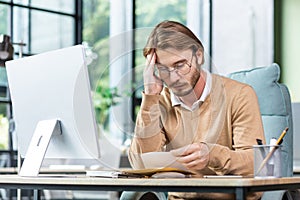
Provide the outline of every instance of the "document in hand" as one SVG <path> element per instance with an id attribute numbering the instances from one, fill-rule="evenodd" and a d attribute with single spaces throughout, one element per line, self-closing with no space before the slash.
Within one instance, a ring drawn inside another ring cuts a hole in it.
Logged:
<path id="1" fill-rule="evenodd" d="M 168 167 L 180 169 L 186 171 L 188 171 L 188 169 L 180 163 L 178 162 L 177 161 L 175 156 L 174 156 L 169 152 L 150 152 L 141 154 L 141 155 L 145 168 L 161 168 Z"/>
<path id="2" fill-rule="evenodd" d="M 115 171 L 108 171 L 104 170 L 98 171 L 87 171 L 87 176 L 105 177 L 118 178 L 143 178 L 147 177 L 166 178 L 173 177 L 171 178 L 188 177 L 194 173 L 190 171 L 180 163 L 176 161 L 176 157 L 175 157 L 169 152 L 151 152 L 142 154 L 141 155 L 145 168 L 146 169 L 134 169 Z"/>
<path id="3" fill-rule="evenodd" d="M 185 166 L 178 162 L 177 161 L 175 156 L 174 156 L 169 152 L 150 152 L 141 154 L 141 155 L 144 165 L 146 169 L 160 170 L 155 173 L 155 176 L 153 173 L 152 177 L 162 178 L 166 178 L 170 177 L 175 178 L 184 177 L 188 177 L 194 173 L 188 170 Z"/>

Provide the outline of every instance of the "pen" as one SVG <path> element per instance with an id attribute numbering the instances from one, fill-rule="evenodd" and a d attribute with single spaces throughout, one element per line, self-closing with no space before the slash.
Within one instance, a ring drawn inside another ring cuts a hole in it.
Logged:
<path id="1" fill-rule="evenodd" d="M 257 171 L 256 174 L 260 174 L 259 173 L 265 165 L 267 162 L 271 157 L 277 148 L 278 147 L 276 147 L 272 149 L 263 161 Z M 280 145 L 282 143 L 283 139 L 283 138 L 286 134 L 287 130 L 288 132 L 288 127 L 286 127 L 281 134 L 276 143 L 276 145 Z"/>
<path id="2" fill-rule="evenodd" d="M 258 145 L 263 145 L 262 140 L 257 138 L 256 140 Z"/>
<path id="3" fill-rule="evenodd" d="M 263 158 L 265 158 L 266 154 L 265 149 L 261 148 L 260 149 L 261 153 Z M 256 140 L 258 145 L 263 145 L 262 140 L 257 138 Z"/>

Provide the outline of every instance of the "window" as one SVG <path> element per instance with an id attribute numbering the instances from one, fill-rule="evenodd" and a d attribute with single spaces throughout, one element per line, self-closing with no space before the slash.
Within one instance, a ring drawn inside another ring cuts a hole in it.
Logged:
<path id="1" fill-rule="evenodd" d="M 116 88 L 120 91 L 127 91 L 132 97 L 128 100 L 127 96 L 122 96 L 121 100 L 117 105 L 110 108 L 109 116 L 106 120 L 107 128 L 117 139 L 130 137 L 134 127 L 135 117 L 139 109 L 143 87 L 142 74 L 145 60 L 142 55 L 142 51 L 149 33 L 156 24 L 164 20 L 175 20 L 187 25 L 203 42 L 206 54 L 206 63 L 204 67 L 216 73 L 225 74 L 246 67 L 254 67 L 255 65 L 268 64 L 272 61 L 272 13 L 273 5 L 271 0 L 248 2 L 247 4 L 241 3 L 237 0 L 232 0 L 224 2 L 213 0 L 167 0 L 163 1 L 157 0 L 152 1 L 134 0 L 117 0 L 113 1 L 103 0 L 95 0 L 91 1 L 84 1 L 84 39 L 92 48 L 94 58 L 90 67 L 93 72 L 91 76 L 93 77 L 94 91 L 99 92 L 99 88 Z M 239 38 L 238 43 L 233 38 Z M 229 46 L 232 51 L 226 50 Z M 242 30 L 244 34 L 239 34 Z M 254 56 L 253 52 L 258 52 Z"/>
<path id="2" fill-rule="evenodd" d="M 135 27 L 137 31 L 135 33 L 135 47 L 134 70 L 134 74 L 136 90 L 134 93 L 136 101 L 133 101 L 137 104 L 134 107 L 134 116 L 136 115 L 139 107 L 143 85 L 142 75 L 144 67 L 145 60 L 142 52 L 143 48 L 146 43 L 148 36 L 155 25 L 164 20 L 172 20 L 180 22 L 186 25 L 187 19 L 186 18 L 187 5 L 186 0 L 181 0 L 177 1 L 171 0 L 159 1 L 161 0 L 150 1 L 136 0 L 135 11 Z"/>
<path id="3" fill-rule="evenodd" d="M 109 0 L 89 0 L 87 1 L 83 1 L 83 39 L 84 43 L 88 49 L 87 51 L 88 61 L 88 65 L 92 90 L 94 94 L 94 100 L 96 115 L 96 121 L 103 126 L 106 130 L 108 125 L 108 121 L 109 107 L 113 100 L 112 95 L 109 84 L 109 43 L 110 21 L 110 4 Z"/>
<path id="4" fill-rule="evenodd" d="M 0 17 L 5 20 L 0 25 L 0 31 L 12 36 L 12 40 L 16 42 L 23 40 L 27 45 L 24 50 L 25 56 L 84 42 L 88 49 L 88 67 L 95 99 L 97 119 L 115 137 L 123 141 L 130 137 L 133 131 L 135 122 L 135 116 L 139 108 L 143 86 L 142 74 L 145 60 L 142 55 L 142 50 L 150 32 L 155 25 L 164 20 L 175 20 L 187 25 L 203 42 L 207 58 L 205 67 L 213 72 L 223 74 L 245 68 L 249 68 L 259 65 L 270 64 L 273 60 L 273 0 L 257 0 L 246 3 L 242 3 L 238 0 L 219 1 L 215 0 L 155 0 L 151 1 L 135 0 L 55 0 L 51 1 L 43 0 L 0 0 Z M 111 98 L 115 94 L 121 95 L 121 98 Z M 16 46 L 16 57 L 18 54 L 18 47 Z M 102 102 L 106 102 L 103 106 Z"/>
<path id="5" fill-rule="evenodd" d="M 11 3 L 2 5 L 8 7 L 11 14 L 7 14 L 7 23 L 9 27 L 6 34 L 11 35 L 13 43 L 21 41 L 25 43 L 24 53 L 30 55 L 61 48 L 73 45 L 81 42 L 81 39 L 76 32 L 81 32 L 81 27 L 77 25 L 78 21 L 80 25 L 80 13 L 77 9 L 80 4 L 80 1 L 69 0 L 63 1 L 64 0 L 47 1 L 43 0 L 39 1 L 30 0 L 15 0 Z"/>
<path id="6" fill-rule="evenodd" d="M 151 29 L 146 27 L 152 27 L 160 21 L 167 19 L 177 20 L 186 23 L 186 0 L 174 1 L 175 0 L 157 1 L 125 0 L 118 0 L 114 1 L 104 0 L 93 0 L 91 1 L 83 1 L 83 18 L 84 22 L 83 37 L 83 41 L 89 46 L 91 46 L 91 61 L 89 68 L 94 92 L 96 107 L 97 121 L 104 126 L 104 129 L 108 129 L 112 137 L 118 138 L 121 142 L 127 138 L 127 134 L 131 134 L 134 126 L 134 118 L 133 107 L 139 108 L 132 104 L 132 100 L 140 97 L 142 77 L 141 75 L 143 67 L 144 60 L 141 54 L 142 48 L 146 41 L 147 35 Z M 102 105 L 100 101 L 111 101 L 111 99 L 103 97 L 105 94 L 110 95 L 106 91 L 111 88 L 116 89 L 121 98 L 113 100 L 116 105 L 109 108 L 110 112 L 109 117 L 100 115 L 107 115 L 108 105 Z M 138 95 L 133 99 L 132 95 Z M 132 88 L 135 88 L 132 93 Z M 134 43 L 130 42 L 134 40 Z"/>
<path id="7" fill-rule="evenodd" d="M 1 20 L 0 27 L 0 33 L 10 33 L 9 30 L 9 20 L 10 12 L 9 8 L 10 8 L 9 6 L 4 4 L 0 4 L 0 16 Z"/>

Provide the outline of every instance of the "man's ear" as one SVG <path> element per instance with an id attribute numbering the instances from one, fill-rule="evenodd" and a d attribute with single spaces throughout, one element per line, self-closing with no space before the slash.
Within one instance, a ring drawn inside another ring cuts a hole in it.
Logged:
<path id="1" fill-rule="evenodd" d="M 203 61 L 203 52 L 199 49 L 195 52 L 195 56 L 198 58 L 196 60 L 198 65 L 201 65 Z"/>

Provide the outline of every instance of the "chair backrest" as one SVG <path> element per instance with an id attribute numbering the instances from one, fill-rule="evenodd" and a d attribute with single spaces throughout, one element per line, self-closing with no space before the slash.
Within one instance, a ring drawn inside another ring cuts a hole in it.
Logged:
<path id="1" fill-rule="evenodd" d="M 280 67 L 275 63 L 269 66 L 254 68 L 250 70 L 246 70 L 232 73 L 228 75 L 228 77 L 241 82 L 251 85 L 256 92 L 258 99 L 263 122 L 264 130 L 267 144 L 269 144 L 271 138 L 273 137 L 278 138 L 282 132 L 286 127 L 290 127 L 283 141 L 282 146 L 282 161 L 283 165 L 282 170 L 282 176 L 293 176 L 293 128 L 292 115 L 290 94 L 288 88 L 284 84 L 278 83 L 280 76 Z"/>

